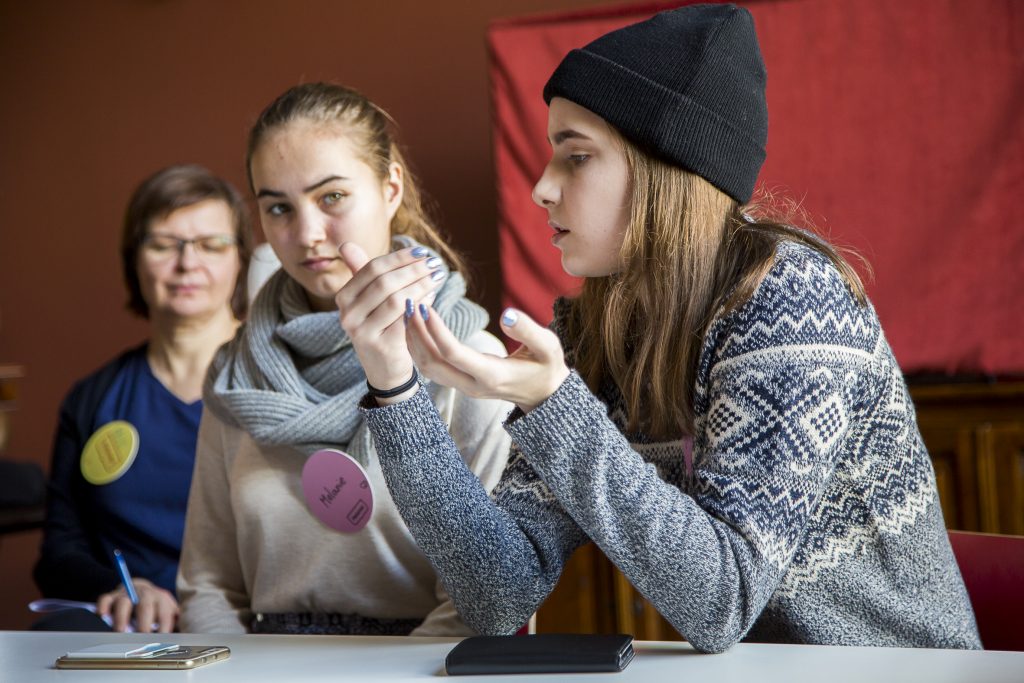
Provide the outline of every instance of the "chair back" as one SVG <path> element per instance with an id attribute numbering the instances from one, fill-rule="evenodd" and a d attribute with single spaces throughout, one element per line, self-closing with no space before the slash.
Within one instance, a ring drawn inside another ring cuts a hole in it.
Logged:
<path id="1" fill-rule="evenodd" d="M 986 649 L 1024 651 L 1024 536 L 1016 536 L 954 531 L 949 531 L 949 537 L 974 610 L 982 642 Z"/>

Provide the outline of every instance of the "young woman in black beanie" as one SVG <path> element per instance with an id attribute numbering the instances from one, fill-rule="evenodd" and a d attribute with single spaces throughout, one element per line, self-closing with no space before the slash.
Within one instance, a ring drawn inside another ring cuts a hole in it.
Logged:
<path id="1" fill-rule="evenodd" d="M 742 7 L 719 4 L 686 6 L 608 34 L 566 56 L 545 87 L 552 158 L 534 189 L 534 200 L 547 210 L 565 270 L 586 279 L 579 297 L 557 300 L 551 331 L 511 309 L 502 316 L 503 331 L 523 346 L 507 360 L 477 353 L 458 342 L 428 305 L 408 303 L 406 336 L 410 352 L 423 376 L 473 395 L 502 398 L 518 404 L 505 425 L 514 442 L 509 466 L 491 497 L 466 468 L 425 392 L 414 387 L 387 399 L 365 398 L 363 406 L 391 492 L 411 532 L 438 570 L 465 621 L 480 633 L 512 633 L 543 603 L 573 550 L 592 539 L 673 626 L 700 651 L 720 652 L 741 639 L 820 644 L 979 648 L 974 617 L 946 535 L 932 470 L 905 383 L 856 274 L 833 248 L 808 232 L 764 217 L 750 201 L 766 142 L 765 73 L 751 17 Z M 383 256 L 359 273 L 337 296 L 343 320 L 365 318 L 377 311 L 374 295 L 399 267 Z"/>

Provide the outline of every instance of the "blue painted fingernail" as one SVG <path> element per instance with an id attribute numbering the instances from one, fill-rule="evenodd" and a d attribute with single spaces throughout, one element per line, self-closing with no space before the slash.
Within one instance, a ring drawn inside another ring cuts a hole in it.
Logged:
<path id="1" fill-rule="evenodd" d="M 431 273 L 430 277 L 432 281 L 437 282 L 442 280 L 446 277 L 446 273 L 442 270 L 438 270 Z"/>
<path id="2" fill-rule="evenodd" d="M 508 308 L 503 313 L 501 319 L 502 324 L 509 327 L 513 326 L 517 323 L 518 319 L 518 314 L 514 309 Z"/>
<path id="3" fill-rule="evenodd" d="M 427 255 L 428 251 L 425 247 L 419 246 L 411 249 L 411 254 L 415 257 L 419 258 Z"/>
<path id="4" fill-rule="evenodd" d="M 407 321 L 413 316 L 414 312 L 414 306 L 411 298 L 407 298 L 405 301 L 405 320 Z"/>
<path id="5" fill-rule="evenodd" d="M 420 313 L 424 321 L 427 321 L 429 318 L 429 311 L 425 304 L 420 304 L 419 307 Z"/>
<path id="6" fill-rule="evenodd" d="M 441 266 L 443 262 L 439 257 L 431 257 L 425 261 L 425 264 L 428 268 L 433 269 L 437 268 Z"/>

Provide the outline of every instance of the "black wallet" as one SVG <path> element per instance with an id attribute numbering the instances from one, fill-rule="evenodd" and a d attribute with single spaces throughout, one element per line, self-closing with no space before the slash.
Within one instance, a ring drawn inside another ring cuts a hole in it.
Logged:
<path id="1" fill-rule="evenodd" d="M 612 672 L 622 671 L 634 657 L 631 635 L 557 634 L 536 634 L 505 636 L 477 636 L 466 638 L 450 651 L 445 661 L 446 671 L 449 675 L 539 673 Z"/>

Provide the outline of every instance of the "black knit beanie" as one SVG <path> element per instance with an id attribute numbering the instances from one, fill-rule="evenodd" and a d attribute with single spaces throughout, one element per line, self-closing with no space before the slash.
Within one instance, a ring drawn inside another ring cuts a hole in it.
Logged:
<path id="1" fill-rule="evenodd" d="M 741 203 L 749 201 L 764 158 L 767 135 L 766 74 L 750 13 L 732 4 L 700 4 L 662 12 L 648 20 L 613 31 L 566 55 L 545 86 L 544 99 L 549 105 L 553 97 L 563 97 L 599 115 L 631 141 L 659 157 L 699 175 Z"/>

